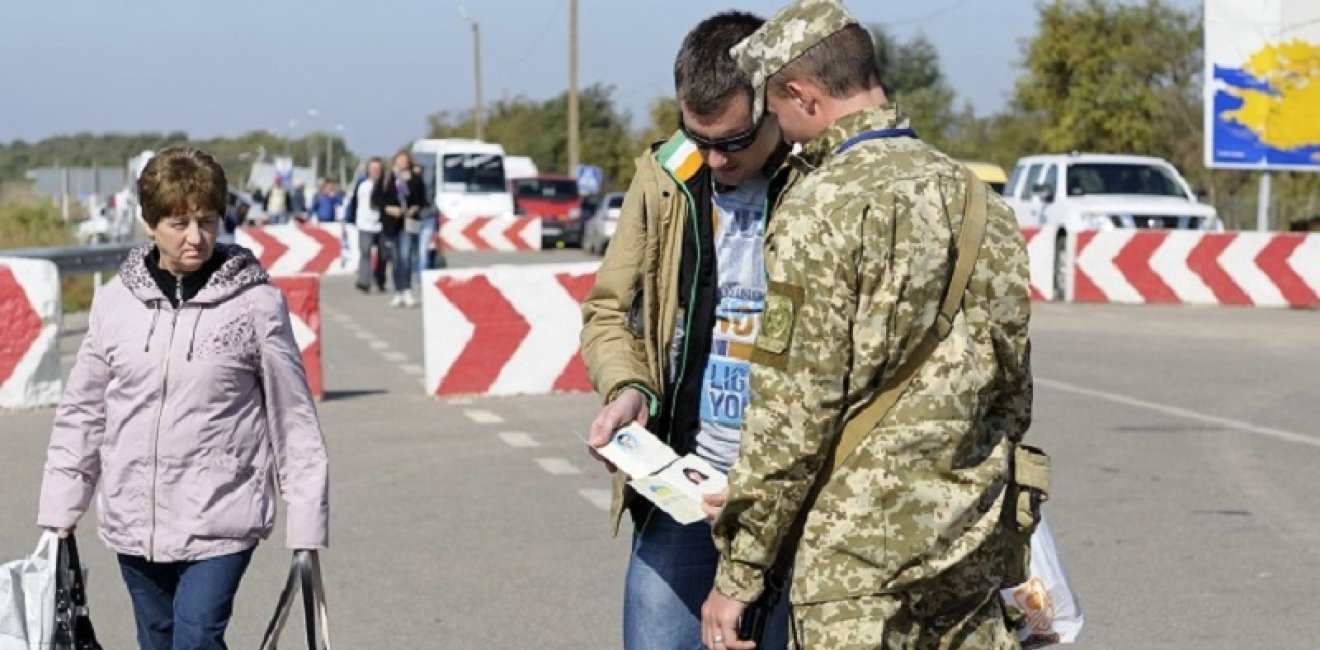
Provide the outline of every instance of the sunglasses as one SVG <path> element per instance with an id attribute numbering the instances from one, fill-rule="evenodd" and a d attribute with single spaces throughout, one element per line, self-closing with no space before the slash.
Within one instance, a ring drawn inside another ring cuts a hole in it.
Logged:
<path id="1" fill-rule="evenodd" d="M 680 116 L 679 121 L 679 127 L 685 136 L 689 140 L 700 149 L 713 150 L 723 153 L 736 153 L 746 150 L 754 144 L 759 134 L 759 130 L 764 122 L 764 116 L 747 130 L 734 135 L 716 139 L 711 139 L 692 132 L 688 129 Z"/>

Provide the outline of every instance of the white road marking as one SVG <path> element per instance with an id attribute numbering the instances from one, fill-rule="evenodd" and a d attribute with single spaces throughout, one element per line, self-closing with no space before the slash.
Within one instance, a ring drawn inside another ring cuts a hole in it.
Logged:
<path id="1" fill-rule="evenodd" d="M 408 361 L 408 355 L 404 353 L 395 351 L 387 351 L 382 353 L 382 356 L 388 361 L 392 363 L 402 363 Z"/>
<path id="2" fill-rule="evenodd" d="M 354 333 L 357 338 L 364 341 L 371 341 L 378 340 L 376 336 L 372 333 L 368 331 L 364 330 L 358 330 L 354 332 Z"/>
<path id="3" fill-rule="evenodd" d="M 1123 395 L 1086 388 L 1063 382 L 1037 377 L 1034 381 L 1038 385 L 1061 391 L 1094 398 L 1122 405 L 1133 407 L 1234 430 L 1245 433 L 1272 438 L 1286 442 L 1320 448 L 1320 439 L 1291 431 L 1261 426 L 1251 423 L 1208 415 L 1184 408 L 1151 402 Z"/>
<path id="4" fill-rule="evenodd" d="M 414 376 L 422 376 L 425 372 L 423 366 L 412 364 L 403 364 L 398 367 L 406 374 Z"/>
<path id="5" fill-rule="evenodd" d="M 385 351 L 389 349 L 389 344 L 383 341 L 379 340 L 368 340 L 368 345 L 371 349 L 379 351 Z"/>
<path id="6" fill-rule="evenodd" d="M 342 313 L 332 313 L 331 318 L 336 322 L 342 324 L 347 324 L 352 322 L 352 318 Z"/>
<path id="7" fill-rule="evenodd" d="M 578 489 L 578 494 L 589 501 L 593 505 L 599 509 L 606 511 L 610 510 L 612 503 L 612 491 L 607 489 L 597 488 Z"/>
<path id="8" fill-rule="evenodd" d="M 535 440 L 531 435 L 523 432 L 502 432 L 497 435 L 504 443 L 512 447 L 521 448 L 539 447 L 540 443 Z"/>
<path id="9" fill-rule="evenodd" d="M 575 475 L 582 474 L 580 470 L 567 460 L 563 458 L 553 457 L 535 458 L 536 463 L 545 471 L 553 475 Z"/>
<path id="10" fill-rule="evenodd" d="M 471 405 L 475 403 L 475 399 L 468 397 L 457 397 L 447 400 L 450 405 L 460 406 L 467 405 Z"/>
<path id="11" fill-rule="evenodd" d="M 493 412 L 485 410 L 468 410 L 464 412 L 466 416 L 474 422 L 480 424 L 500 424 L 504 422 L 503 418 Z"/>

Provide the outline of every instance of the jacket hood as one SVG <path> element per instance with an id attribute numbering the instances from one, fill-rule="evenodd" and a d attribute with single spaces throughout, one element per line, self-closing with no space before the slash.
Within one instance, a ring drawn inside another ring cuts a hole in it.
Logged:
<path id="1" fill-rule="evenodd" d="M 214 304 L 225 301 L 253 286 L 268 283 L 269 276 L 253 253 L 245 247 L 217 242 L 213 255 L 223 256 L 226 260 L 211 276 L 190 303 Z M 147 267 L 149 255 L 154 248 L 154 244 L 148 244 L 132 249 L 120 268 L 119 275 L 126 288 L 141 302 L 168 301 L 151 275 Z"/>

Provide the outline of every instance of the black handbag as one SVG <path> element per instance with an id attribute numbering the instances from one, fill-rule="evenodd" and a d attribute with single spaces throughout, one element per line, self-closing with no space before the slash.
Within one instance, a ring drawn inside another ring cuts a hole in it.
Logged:
<path id="1" fill-rule="evenodd" d="M 276 650 L 278 640 L 293 606 L 294 595 L 301 590 L 305 621 L 307 650 L 329 650 L 328 616 L 318 554 L 311 550 L 300 550 L 294 552 L 291 568 L 272 619 L 268 625 L 262 640 L 261 650 Z"/>
<path id="2" fill-rule="evenodd" d="M 53 650 L 102 650 L 95 633 L 88 611 L 83 570 L 74 537 L 71 532 L 67 537 L 59 540 L 56 580 L 54 637 L 52 646 Z"/>

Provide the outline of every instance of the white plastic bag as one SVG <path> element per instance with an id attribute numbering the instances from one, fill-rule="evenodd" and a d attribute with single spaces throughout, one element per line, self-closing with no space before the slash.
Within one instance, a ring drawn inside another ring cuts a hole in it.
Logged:
<path id="1" fill-rule="evenodd" d="M 31 556 L 0 565 L 0 650 L 48 650 L 52 645 L 55 614 L 56 577 L 59 545 L 56 533 L 48 531 L 42 534 L 35 550 Z"/>
<path id="2" fill-rule="evenodd" d="M 1037 648 L 1060 643 L 1074 643 L 1084 623 L 1083 612 L 1060 561 L 1055 540 L 1043 515 L 1030 540 L 1031 557 L 1028 583 L 1001 590 L 1001 596 L 1007 608 L 1023 616 L 1016 632 L 1024 649 Z"/>

